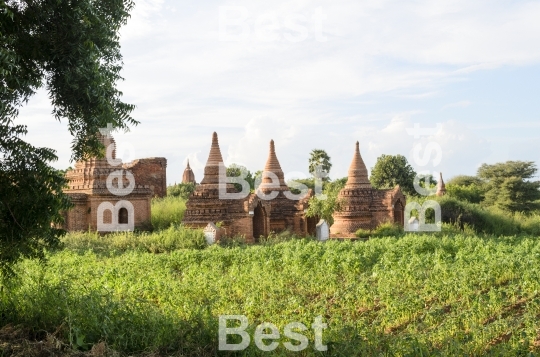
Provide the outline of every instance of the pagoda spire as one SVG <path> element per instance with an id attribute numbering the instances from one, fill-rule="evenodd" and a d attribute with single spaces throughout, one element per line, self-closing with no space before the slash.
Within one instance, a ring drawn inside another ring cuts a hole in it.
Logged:
<path id="1" fill-rule="evenodd" d="M 264 172 L 271 172 L 276 175 L 279 181 L 279 187 L 274 187 L 272 177 L 267 176 L 263 176 L 263 178 L 259 189 L 263 191 L 263 193 L 274 191 L 287 191 L 288 187 L 285 182 L 284 173 L 281 167 L 275 151 L 275 147 L 274 140 L 270 140 L 270 148 L 268 158 L 264 168 Z"/>
<path id="2" fill-rule="evenodd" d="M 359 147 L 359 143 L 357 140 L 354 156 L 348 171 L 348 179 L 346 185 L 346 189 L 365 188 L 373 188 L 369 180 L 366 166 L 361 156 Z"/>
<path id="3" fill-rule="evenodd" d="M 195 176 L 191 168 L 189 163 L 189 159 L 188 159 L 186 168 L 185 168 L 182 179 L 182 183 L 196 183 Z"/>
<path id="4" fill-rule="evenodd" d="M 442 196 L 446 194 L 446 189 L 444 181 L 443 182 L 442 172 L 439 172 L 439 181 L 437 184 L 437 188 L 436 195 L 438 196 Z"/>
<path id="5" fill-rule="evenodd" d="M 220 165 L 223 165 L 223 160 L 221 152 L 219 145 L 218 136 L 216 132 L 214 132 L 212 138 L 212 142 L 210 151 L 208 159 L 206 165 L 204 169 L 204 176 L 201 182 L 201 185 L 210 184 L 219 184 L 219 169 Z"/>

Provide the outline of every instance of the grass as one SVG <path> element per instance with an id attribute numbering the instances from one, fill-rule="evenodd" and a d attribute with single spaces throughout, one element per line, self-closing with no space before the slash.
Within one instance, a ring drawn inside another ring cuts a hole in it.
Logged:
<path id="1" fill-rule="evenodd" d="M 427 200 L 435 200 L 440 204 L 442 213 L 442 219 L 443 223 L 464 227 L 466 224 L 478 234 L 485 234 L 497 236 L 506 235 L 525 234 L 538 236 L 540 233 L 540 213 L 536 212 L 526 213 L 509 213 L 493 207 L 485 207 L 477 204 L 461 201 L 451 197 L 445 196 L 441 197 L 432 196 L 428 197 L 414 198 L 408 200 L 408 202 L 416 201 L 421 204 Z M 429 221 L 434 219 L 433 211 L 426 213 L 426 220 Z"/>
<path id="2" fill-rule="evenodd" d="M 180 225 L 183 219 L 186 208 L 186 200 L 179 196 L 167 196 L 163 198 L 154 198 L 152 201 L 151 222 L 154 230 L 166 229 L 173 225 Z"/>
<path id="3" fill-rule="evenodd" d="M 103 255 L 116 255 L 131 251 L 154 253 L 166 253 L 181 249 L 202 249 L 206 247 L 206 242 L 202 230 L 187 229 L 181 225 L 177 226 L 172 226 L 163 230 L 151 232 L 123 232 L 111 233 L 103 236 L 95 232 L 73 232 L 68 234 L 62 239 L 63 247 L 68 250 L 83 253 L 89 251 Z"/>
<path id="4" fill-rule="evenodd" d="M 483 237 L 456 234 L 441 236 L 405 234 L 401 238 L 383 237 L 362 242 L 317 242 L 307 239 L 287 239 L 277 236 L 259 245 L 212 246 L 204 249 L 185 248 L 181 245 L 164 243 L 156 255 L 150 248 L 151 234 L 130 236 L 112 235 L 103 237 L 80 234 L 66 237 L 64 250 L 48 253 L 47 263 L 27 259 L 17 265 L 18 278 L 3 282 L 0 291 L 0 314 L 3 323 L 33 331 L 46 331 L 64 344 L 83 351 L 104 343 L 113 351 L 123 354 L 197 356 L 227 355 L 217 351 L 218 316 L 222 314 L 239 314 L 248 316 L 251 334 L 260 322 L 276 323 L 280 330 L 289 322 L 298 321 L 309 326 L 320 314 L 328 325 L 322 336 L 329 349 L 324 355 L 313 350 L 313 332 L 305 332 L 311 344 L 304 352 L 292 353 L 280 346 L 272 355 L 329 356 L 504 355 L 526 355 L 540 352 L 540 239 L 525 236 Z M 264 355 L 252 343 L 248 350 L 235 354 L 249 356 Z M 171 237 L 187 233 L 179 227 L 170 229 Z"/>
<path id="5" fill-rule="evenodd" d="M 63 238 L 61 250 L 47 252 L 47 261 L 25 260 L 15 266 L 16 277 L 0 281 L 0 355 L 39 355 L 48 350 L 51 355 L 182 356 L 264 356 L 252 343 L 247 350 L 233 354 L 218 351 L 218 316 L 224 314 L 246 315 L 250 324 L 248 330 L 252 337 L 256 326 L 263 322 L 275 323 L 281 332 L 286 324 L 297 320 L 309 327 L 317 315 L 329 325 L 322 335 L 329 351 L 323 353 L 313 350 L 313 330 L 305 331 L 310 346 L 302 352 L 289 352 L 281 346 L 271 354 L 279 356 L 440 356 L 469 355 L 526 356 L 540 354 L 540 214 L 519 214 L 514 215 L 444 198 L 440 202 L 449 213 L 440 233 L 408 234 L 390 224 L 382 225 L 375 230 L 358 232 L 358 237 L 373 238 L 366 241 L 317 242 L 310 238 L 300 238 L 286 232 L 271 235 L 256 245 L 247 245 L 242 237 L 227 238 L 219 244 L 207 247 L 201 230 L 186 229 L 181 224 L 186 202 L 178 196 L 152 200 L 153 232 L 115 233 L 103 236 L 89 232 L 71 233 Z"/>

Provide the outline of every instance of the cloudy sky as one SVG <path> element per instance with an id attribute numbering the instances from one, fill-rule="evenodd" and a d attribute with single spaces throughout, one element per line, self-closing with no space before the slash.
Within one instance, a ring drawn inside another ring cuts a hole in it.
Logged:
<path id="1" fill-rule="evenodd" d="M 540 161 L 540 1 L 465 0 L 369 1 L 288 1 L 284 2 L 135 0 L 136 6 L 126 27 L 121 32 L 125 81 L 119 84 L 126 101 L 138 106 L 132 115 L 142 123 L 127 133 L 117 133 L 115 137 L 126 161 L 136 158 L 162 156 L 168 159 L 168 183 L 179 182 L 188 157 L 199 182 L 208 155 L 212 132 L 217 130 L 226 164 L 239 163 L 254 171 L 264 167 L 270 139 L 275 139 L 277 155 L 285 172 L 291 177 L 306 176 L 309 152 L 315 148 L 326 149 L 334 164 L 330 177 L 345 177 L 357 139 L 369 170 L 381 154 L 404 154 L 417 171 L 442 172 L 447 179 L 458 174 L 474 174 L 480 164 L 512 160 Z M 65 124 L 54 121 L 46 92 L 39 92 L 21 111 L 19 122 L 28 125 L 29 133 L 26 139 L 35 145 L 57 149 L 59 160 L 55 165 L 61 169 L 69 166 L 71 138 Z M 414 135 L 414 127 L 421 128 L 422 135 Z"/>

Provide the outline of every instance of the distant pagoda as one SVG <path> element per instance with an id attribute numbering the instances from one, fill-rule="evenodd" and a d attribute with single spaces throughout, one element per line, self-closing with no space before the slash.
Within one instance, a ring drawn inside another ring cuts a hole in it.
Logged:
<path id="1" fill-rule="evenodd" d="M 187 166 L 184 171 L 183 173 L 182 182 L 184 184 L 191 183 L 196 184 L 195 176 L 193 171 L 191 168 L 188 159 L 187 164 Z"/>

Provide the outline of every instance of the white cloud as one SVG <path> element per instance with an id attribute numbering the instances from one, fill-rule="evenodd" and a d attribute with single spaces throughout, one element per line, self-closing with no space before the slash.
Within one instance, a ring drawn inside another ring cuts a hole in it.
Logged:
<path id="1" fill-rule="evenodd" d="M 181 3 L 163 0 L 138 0 L 131 19 L 121 33 L 125 82 L 119 83 L 126 101 L 137 105 L 134 115 L 142 124 L 118 138 L 134 143 L 138 157 L 165 156 L 169 161 L 168 170 L 169 182 L 180 181 L 187 157 L 200 181 L 213 130 L 219 132 L 225 161 L 243 164 L 254 170 L 262 168 L 266 160 L 269 139 L 275 139 L 278 156 L 286 171 L 307 171 L 307 156 L 311 149 L 318 147 L 328 150 L 333 159 L 335 176 L 345 175 L 355 142 L 360 139 L 362 152 L 369 169 L 381 153 L 409 153 L 415 141 L 404 130 L 424 108 L 418 105 L 375 108 L 375 104 L 388 99 L 373 96 L 389 93 L 409 103 L 431 100 L 445 95 L 444 86 L 466 80 L 473 72 L 495 70 L 502 66 L 513 66 L 540 62 L 540 10 L 540 3 L 531 1 L 511 2 L 453 0 L 442 2 L 424 0 L 415 2 L 392 1 L 364 2 L 353 1 L 325 2 L 291 1 L 256 3 L 248 1 L 226 1 L 207 3 Z M 483 156 L 489 155 L 491 145 L 458 122 L 445 120 L 443 136 L 435 138 L 445 150 L 441 168 L 450 172 L 469 172 Z M 31 129 L 30 137 L 42 146 L 55 146 L 59 151 L 63 167 L 68 163 L 70 138 L 64 124 L 54 123 L 46 97 L 42 95 L 21 112 Z M 246 20 L 252 34 L 243 42 L 219 42 L 219 6 L 245 6 L 251 16 Z M 255 28 L 256 18 L 273 12 L 278 20 L 277 41 L 265 43 L 256 39 Z M 307 40 L 295 43 L 286 41 L 284 21 L 293 16 L 305 17 L 298 24 L 307 26 Z M 326 18 L 322 23 L 326 42 L 317 41 L 315 15 L 319 7 Z M 436 108 L 467 107 L 475 98 L 456 102 L 454 97 Z M 486 125 L 469 122 L 468 127 Z"/>
<path id="2" fill-rule="evenodd" d="M 463 101 L 456 102 L 444 105 L 442 108 L 442 110 L 448 109 L 451 108 L 464 108 L 469 106 L 472 104 L 471 101 L 467 100 L 463 100 Z"/>

